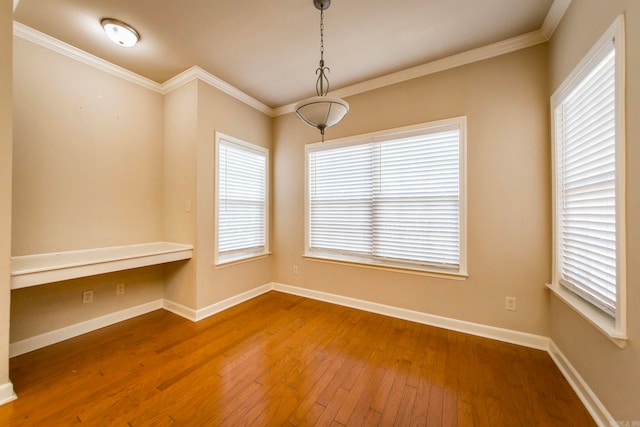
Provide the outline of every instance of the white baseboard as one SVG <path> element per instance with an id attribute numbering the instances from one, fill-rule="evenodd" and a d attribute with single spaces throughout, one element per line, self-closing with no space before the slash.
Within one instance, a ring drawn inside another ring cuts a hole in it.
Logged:
<path id="1" fill-rule="evenodd" d="M 469 322 L 405 309 L 328 293 L 276 283 L 272 283 L 273 290 L 349 307 L 424 324 L 497 340 L 542 350 L 548 350 L 549 338 L 542 336 Z"/>
<path id="2" fill-rule="evenodd" d="M 548 353 L 551 357 L 569 383 L 589 412 L 597 424 L 602 427 L 619 426 L 618 422 L 615 420 L 578 372 L 569 361 L 566 357 L 552 340 L 550 340 Z"/>
<path id="3" fill-rule="evenodd" d="M 17 397 L 14 391 L 13 386 L 11 382 L 7 382 L 7 383 L 0 385 L 0 405 L 10 402 L 16 399 L 17 399 Z"/>
<path id="4" fill-rule="evenodd" d="M 10 344 L 10 358 L 143 314 L 162 308 L 194 322 L 201 320 L 272 290 L 362 310 L 414 322 L 433 326 L 547 351 L 598 425 L 604 427 L 608 427 L 618 424 L 581 376 L 551 339 L 543 336 L 480 324 L 419 312 L 319 291 L 272 282 L 197 310 L 185 306 L 169 300 L 158 300 L 43 334 Z M 0 386 L 0 405 L 16 399 L 11 382 Z"/>
<path id="5" fill-rule="evenodd" d="M 53 344 L 87 333 L 158 309 L 163 308 L 162 299 L 112 313 L 76 324 L 52 331 L 9 344 L 9 356 L 13 357 Z"/>
<path id="6" fill-rule="evenodd" d="M 169 300 L 160 299 L 155 301 L 109 314 L 93 319 L 42 334 L 9 344 L 9 357 L 13 357 L 48 346 L 104 327 L 162 308 L 194 322 L 208 317 L 267 292 L 272 289 L 272 284 L 267 284 L 229 298 L 201 309 L 195 310 Z"/>
<path id="7" fill-rule="evenodd" d="M 548 351 L 549 338 L 532 334 L 468 322 L 366 301 L 324 292 L 277 283 L 269 283 L 197 310 L 185 306 L 169 300 L 159 300 L 113 313 L 19 341 L 10 344 L 10 357 L 14 357 L 118 322 L 162 308 L 194 322 L 201 320 L 270 291 L 274 290 L 371 312 L 411 321 L 502 341 Z"/>
<path id="8" fill-rule="evenodd" d="M 197 322 L 197 315 L 196 310 L 190 308 L 176 302 L 170 300 L 164 299 L 162 308 L 184 318 L 193 322 Z"/>
<path id="9" fill-rule="evenodd" d="M 340 305 L 429 325 L 471 334 L 541 350 L 547 351 L 551 357 L 589 412 L 597 424 L 602 427 L 618 426 L 618 424 L 578 372 L 550 338 L 542 336 L 463 321 L 409 310 L 323 292 L 276 283 L 271 284 L 273 290 Z"/>
<path id="10" fill-rule="evenodd" d="M 189 320 L 196 322 L 204 319 L 246 301 L 273 290 L 272 284 L 266 284 L 234 296 L 200 309 L 195 310 L 180 304 L 169 300 L 164 300 L 163 308 Z"/>
<path id="11" fill-rule="evenodd" d="M 204 319 L 234 306 L 268 292 L 273 289 L 271 284 L 266 284 L 232 297 L 226 299 L 203 308 L 196 311 L 196 321 Z"/>

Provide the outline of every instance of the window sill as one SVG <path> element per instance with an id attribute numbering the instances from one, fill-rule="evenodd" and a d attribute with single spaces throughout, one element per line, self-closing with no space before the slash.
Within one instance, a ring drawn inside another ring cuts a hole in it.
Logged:
<path id="1" fill-rule="evenodd" d="M 251 255 L 245 257 L 229 259 L 230 260 L 219 261 L 214 264 L 216 268 L 222 268 L 253 261 L 271 256 L 272 252 L 264 252 L 259 254 Z"/>
<path id="2" fill-rule="evenodd" d="M 304 258 L 316 261 L 336 264 L 347 265 L 364 268 L 396 272 L 417 275 L 457 280 L 461 281 L 468 279 L 468 274 L 448 271 L 427 270 L 416 267 L 415 269 L 410 266 L 399 266 L 376 264 L 364 261 L 359 261 L 351 259 L 340 259 L 333 257 L 324 256 L 317 254 L 304 254 Z"/>
<path id="3" fill-rule="evenodd" d="M 568 291 L 559 285 L 546 284 L 553 294 L 566 304 L 619 347 L 624 349 L 628 339 L 626 333 L 616 328 L 615 320 L 608 316 L 579 297 Z"/>

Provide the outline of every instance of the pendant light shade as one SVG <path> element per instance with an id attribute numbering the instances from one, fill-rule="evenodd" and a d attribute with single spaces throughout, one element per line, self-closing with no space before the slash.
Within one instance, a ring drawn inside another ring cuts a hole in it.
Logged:
<path id="1" fill-rule="evenodd" d="M 298 103 L 295 107 L 296 115 L 303 121 L 312 126 L 318 128 L 324 135 L 324 129 L 331 127 L 340 122 L 349 110 L 349 104 L 342 99 L 326 96 L 314 96 Z"/>
<path id="2" fill-rule="evenodd" d="M 339 98 L 331 97 L 327 96 L 329 88 L 329 83 L 327 75 L 329 68 L 325 65 L 323 56 L 324 52 L 324 12 L 330 5 L 330 0 L 314 0 L 314 6 L 321 11 L 320 32 L 321 45 L 319 66 L 316 72 L 318 76 L 316 83 L 316 90 L 317 96 L 306 99 L 296 104 L 295 109 L 296 115 L 307 124 L 320 130 L 323 142 L 326 129 L 335 125 L 340 122 L 349 110 L 349 106 L 347 102 Z"/>

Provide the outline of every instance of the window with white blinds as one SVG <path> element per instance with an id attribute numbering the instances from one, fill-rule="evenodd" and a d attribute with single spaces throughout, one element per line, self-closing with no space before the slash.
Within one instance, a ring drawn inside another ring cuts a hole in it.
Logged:
<path id="1" fill-rule="evenodd" d="M 216 263 L 219 264 L 265 254 L 268 250 L 267 243 L 267 192 L 268 150 L 219 133 L 216 136 L 216 223 L 217 239 Z"/>
<path id="2" fill-rule="evenodd" d="M 624 263 L 623 233 L 624 177 L 622 173 L 624 154 L 624 137 L 620 134 L 619 107 L 620 85 L 617 81 L 619 62 L 614 35 L 608 35 L 594 48 L 570 83 L 552 97 L 555 156 L 554 166 L 555 198 L 554 250 L 555 254 L 554 281 L 612 318 L 616 318 L 619 314 L 620 294 L 622 283 L 620 262 Z"/>
<path id="3" fill-rule="evenodd" d="M 464 235 L 464 161 L 465 117 L 362 136 L 343 141 L 315 144 L 307 147 L 307 255 L 338 260 L 456 274 L 466 274 Z"/>

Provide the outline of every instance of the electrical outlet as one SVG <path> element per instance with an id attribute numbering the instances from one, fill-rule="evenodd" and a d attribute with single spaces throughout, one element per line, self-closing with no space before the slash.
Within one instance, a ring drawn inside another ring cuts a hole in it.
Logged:
<path id="1" fill-rule="evenodd" d="M 90 303 L 93 301 L 94 295 L 94 291 L 92 290 L 87 290 L 82 292 L 82 300 L 83 304 Z"/>
<path id="2" fill-rule="evenodd" d="M 187 212 L 191 212 L 191 202 L 190 200 L 186 200 L 185 205 L 185 211 Z"/>
<path id="3" fill-rule="evenodd" d="M 516 311 L 516 298 L 507 296 L 506 298 L 505 296 L 505 309 L 511 311 Z"/>
<path id="4" fill-rule="evenodd" d="M 123 295 L 125 292 L 125 284 L 123 283 L 118 283 L 120 284 L 116 284 L 116 295 Z"/>
<path id="5" fill-rule="evenodd" d="M 293 273 L 294 275 L 298 275 L 299 273 L 299 271 L 298 266 L 294 265 L 293 268 Z"/>

